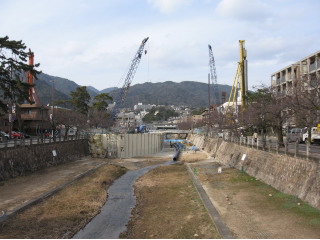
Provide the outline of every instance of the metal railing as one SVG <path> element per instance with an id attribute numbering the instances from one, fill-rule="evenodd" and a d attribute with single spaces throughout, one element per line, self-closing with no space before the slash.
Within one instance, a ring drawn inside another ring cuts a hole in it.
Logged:
<path id="1" fill-rule="evenodd" d="M 60 142 L 72 141 L 77 140 L 83 139 L 87 139 L 89 137 L 86 135 L 74 135 L 70 136 L 64 137 L 61 136 L 57 137 L 54 139 L 50 137 L 50 138 L 33 137 L 29 138 L 18 139 L 6 140 L 0 143 L 0 149 L 2 149 L 16 147 L 22 146 L 22 147 L 30 145 L 45 144 Z"/>
<path id="2" fill-rule="evenodd" d="M 299 144 L 299 141 L 290 143 L 285 140 L 282 144 L 276 140 L 272 140 L 270 139 L 266 140 L 261 138 L 245 137 L 228 136 L 224 136 L 224 141 L 232 142 L 239 145 L 257 149 L 262 151 L 271 152 L 284 155 L 311 160 L 320 160 L 320 145 L 311 145 L 309 142 L 305 144 Z"/>

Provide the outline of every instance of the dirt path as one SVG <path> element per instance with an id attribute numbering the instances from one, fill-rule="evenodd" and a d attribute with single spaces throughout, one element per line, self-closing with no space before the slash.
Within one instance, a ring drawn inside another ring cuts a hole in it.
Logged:
<path id="1" fill-rule="evenodd" d="M 38 198 L 42 195 L 47 193 L 67 182 L 71 181 L 81 174 L 102 164 L 107 162 L 105 159 L 95 159 L 88 157 L 80 160 L 49 168 L 26 176 L 19 177 L 2 182 L 0 182 L 0 212 L 5 211 L 8 215 L 34 199 Z"/>
<path id="2" fill-rule="evenodd" d="M 295 197 L 284 194 L 236 169 L 222 166 L 213 159 L 208 158 L 204 152 L 198 152 L 196 153 L 184 153 L 182 157 L 182 161 L 188 162 L 189 166 L 194 169 L 195 173 L 226 224 L 236 237 L 244 239 L 248 238 L 253 239 L 258 239 L 263 238 L 267 239 L 304 238 L 320 238 L 320 212 L 304 203 Z M 222 167 L 222 172 L 218 173 L 218 167 Z"/>

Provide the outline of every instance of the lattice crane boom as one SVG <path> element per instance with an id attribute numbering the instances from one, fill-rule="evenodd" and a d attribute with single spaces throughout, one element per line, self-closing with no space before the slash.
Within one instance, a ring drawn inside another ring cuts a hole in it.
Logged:
<path id="1" fill-rule="evenodd" d="M 215 60 L 213 54 L 212 48 L 211 45 L 208 45 L 209 49 L 209 61 L 210 71 L 211 83 L 213 88 L 213 92 L 215 100 L 215 104 L 219 104 L 219 93 L 217 80 L 217 76 L 215 64 Z"/>
<path id="2" fill-rule="evenodd" d="M 131 63 L 130 68 L 127 74 L 123 85 L 120 94 L 120 100 L 121 104 L 123 103 L 126 97 L 126 95 L 129 89 L 137 69 L 143 53 L 144 48 L 146 43 L 149 38 L 147 36 L 142 42 Z"/>
<path id="3" fill-rule="evenodd" d="M 124 83 L 122 87 L 118 98 L 118 102 L 113 109 L 112 114 L 112 118 L 114 118 L 118 110 L 124 102 L 128 91 L 138 67 L 140 61 L 143 54 L 144 49 L 145 45 L 149 38 L 148 36 L 147 38 L 143 39 L 143 40 L 138 50 L 134 56 L 134 58 L 132 59 L 130 67 L 125 79 Z"/>

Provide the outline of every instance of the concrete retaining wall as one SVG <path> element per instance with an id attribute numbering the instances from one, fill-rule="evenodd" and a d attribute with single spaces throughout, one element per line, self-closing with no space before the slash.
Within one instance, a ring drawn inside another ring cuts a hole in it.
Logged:
<path id="1" fill-rule="evenodd" d="M 287 156 L 266 152 L 224 141 L 221 139 L 214 139 L 199 135 L 189 135 L 188 140 L 194 143 L 197 147 L 202 148 L 206 151 L 218 161 L 225 165 L 228 165 L 236 168 L 240 170 L 243 167 L 246 173 L 272 186 L 278 190 L 285 193 L 299 197 L 302 200 L 319 209 L 320 209 L 320 164 L 319 162 L 295 158 Z M 246 157 L 244 161 L 240 160 L 245 153 Z"/>
<path id="2" fill-rule="evenodd" d="M 84 139 L 80 139 L 82 140 L 77 140 L 54 143 L 45 144 L 31 145 L 23 147 L 15 147 L 3 149 L 0 149 L 0 180 L 6 180 L 13 177 L 22 176 L 28 173 L 37 171 L 52 166 L 79 159 L 85 156 L 89 155 L 88 140 Z M 55 150 L 56 156 L 54 156 L 53 152 Z"/>

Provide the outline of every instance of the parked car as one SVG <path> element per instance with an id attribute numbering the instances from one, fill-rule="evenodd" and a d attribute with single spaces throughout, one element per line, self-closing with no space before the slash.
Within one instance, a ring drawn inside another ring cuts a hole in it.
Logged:
<path id="1" fill-rule="evenodd" d="M 30 138 L 31 136 L 30 135 L 26 133 L 22 133 L 24 138 Z"/>
<path id="2" fill-rule="evenodd" d="M 1 136 L 6 138 L 9 139 L 9 134 L 2 131 L 0 131 L 0 134 Z"/>
<path id="3" fill-rule="evenodd" d="M 15 138 L 20 139 L 24 138 L 24 135 L 22 133 L 13 131 L 11 133 L 12 138 Z"/>

